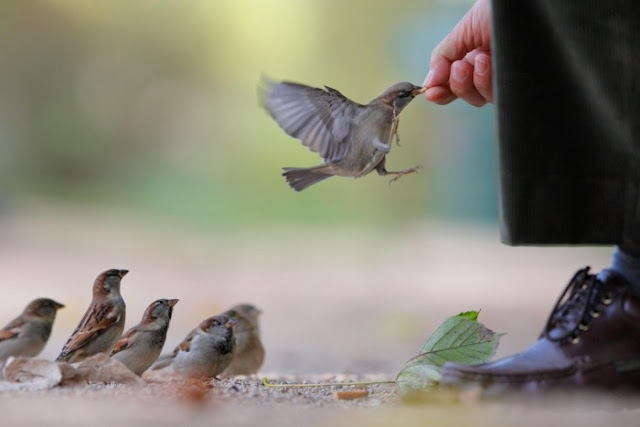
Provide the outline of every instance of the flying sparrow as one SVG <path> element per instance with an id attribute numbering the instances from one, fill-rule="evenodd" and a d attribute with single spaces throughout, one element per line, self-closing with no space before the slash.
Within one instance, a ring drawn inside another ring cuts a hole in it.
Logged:
<path id="1" fill-rule="evenodd" d="M 251 304 L 240 304 L 223 313 L 237 322 L 233 327 L 236 344 L 233 358 L 231 363 L 221 374 L 222 377 L 228 377 L 238 375 L 250 375 L 256 373 L 263 364 L 265 356 L 265 350 L 260 339 L 259 318 L 261 311 Z"/>
<path id="2" fill-rule="evenodd" d="M 176 347 L 171 355 L 158 361 L 152 369 L 161 369 L 171 364 L 175 372 L 183 376 L 193 378 L 205 378 L 216 377 L 229 366 L 233 357 L 235 346 L 235 338 L 233 332 L 235 321 L 224 315 L 217 315 L 202 321 L 199 326 L 190 332 L 180 344 Z"/>
<path id="3" fill-rule="evenodd" d="M 116 344 L 111 353 L 111 357 L 117 359 L 139 376 L 154 363 L 160 354 L 165 342 L 167 332 L 171 318 L 173 308 L 178 301 L 177 299 L 159 299 L 151 304 L 145 311 L 140 323 L 127 331 Z"/>
<path id="4" fill-rule="evenodd" d="M 50 336 L 53 323 L 55 319 L 57 311 L 65 306 L 64 305 L 48 298 L 39 298 L 32 301 L 28 304 L 20 315 L 0 330 L 0 369 L 10 356 L 24 356 L 33 357 L 38 355 L 45 346 Z"/>
<path id="5" fill-rule="evenodd" d="M 97 353 L 109 353 L 123 332 L 125 321 L 125 304 L 120 294 L 120 287 L 121 279 L 127 274 L 129 270 L 110 269 L 98 275 L 93 284 L 93 297 L 91 303 L 84 316 L 64 346 L 56 361 L 62 361 L 72 363 L 78 362 Z"/>
<path id="6" fill-rule="evenodd" d="M 390 152 L 393 136 L 397 136 L 398 116 L 417 94 L 424 92 L 424 88 L 405 82 L 395 84 L 365 106 L 351 101 L 335 89 L 325 86 L 325 90 L 291 82 L 274 83 L 265 79 L 259 93 L 261 104 L 288 135 L 298 139 L 311 150 L 321 155 L 324 160 L 323 165 L 307 168 L 284 168 L 283 176 L 294 190 L 301 191 L 311 185 L 335 175 L 359 178 L 375 170 L 381 175 L 394 175 L 392 182 L 404 175 L 416 172 L 419 166 L 400 171 L 387 171 L 385 167 L 385 156 Z"/>

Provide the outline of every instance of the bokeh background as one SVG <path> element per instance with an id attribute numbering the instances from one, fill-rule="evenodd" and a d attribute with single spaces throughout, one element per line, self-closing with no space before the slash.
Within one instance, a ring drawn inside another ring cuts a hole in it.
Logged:
<path id="1" fill-rule="evenodd" d="M 264 309 L 263 332 L 268 353 L 265 371 L 292 372 L 365 371 L 396 372 L 445 316 L 482 307 L 487 325 L 509 333 L 500 351 L 514 351 L 535 337 L 557 292 L 578 266 L 606 263 L 608 249 L 511 249 L 500 246 L 497 223 L 496 150 L 493 106 L 477 109 L 461 103 L 440 107 L 417 98 L 402 114 L 400 129 L 401 147 L 394 147 L 386 162 L 389 169 L 404 169 L 421 163 L 424 169 L 391 185 L 374 173 L 360 180 L 333 178 L 299 194 L 289 189 L 280 174 L 282 166 L 311 166 L 320 160 L 287 135 L 258 106 L 256 92 L 261 76 L 335 87 L 357 102 L 366 102 L 397 81 L 423 82 L 431 50 L 470 6 L 470 1 L 275 0 L 103 1 L 67 0 L 27 0 L 0 2 L 0 284 L 0 322 L 9 322 L 32 297 L 48 296 L 65 303 L 43 357 L 54 357 L 88 305 L 92 280 L 102 270 L 113 267 L 131 269 L 121 289 L 128 306 L 127 328 L 138 321 L 144 308 L 156 298 L 179 298 L 167 346 L 171 348 L 200 320 L 238 302 L 250 301 Z"/>
<path id="2" fill-rule="evenodd" d="M 419 1 L 218 1 L 58 1 L 32 0 L 2 3 L 0 138 L 2 142 L 3 203 L 8 210 L 28 197 L 50 203 L 133 212 L 183 227 L 213 229 L 281 226 L 295 224 L 392 226 L 434 214 L 495 221 L 496 203 L 492 108 L 477 110 L 461 105 L 433 108 L 419 98 L 403 114 L 400 134 L 402 147 L 395 147 L 388 166 L 402 169 L 419 163 L 425 167 L 420 176 L 413 176 L 389 188 L 385 178 L 372 176 L 358 181 L 336 178 L 299 195 L 290 191 L 279 176 L 282 167 L 318 164 L 318 157 L 284 134 L 258 105 L 256 91 L 261 75 L 338 88 L 357 102 L 366 103 L 396 81 L 408 80 L 420 85 L 428 69 L 429 52 L 467 7 L 468 2 L 448 4 Z"/>

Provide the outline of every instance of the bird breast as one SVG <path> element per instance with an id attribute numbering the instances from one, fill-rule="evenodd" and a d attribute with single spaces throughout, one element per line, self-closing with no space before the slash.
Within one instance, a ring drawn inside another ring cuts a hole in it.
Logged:
<path id="1" fill-rule="evenodd" d="M 358 177 L 367 174 L 377 166 L 387 153 L 380 151 L 375 148 L 375 141 L 379 141 L 390 148 L 393 113 L 391 107 L 380 105 L 370 106 L 364 110 L 360 119 L 360 124 L 352 132 L 349 151 L 346 157 L 337 164 L 342 168 L 352 172 L 351 176 Z"/>
<path id="2" fill-rule="evenodd" d="M 172 363 L 176 372 L 182 375 L 195 378 L 200 377 L 211 377 L 219 374 L 218 363 L 218 355 L 214 352 L 215 338 L 207 333 L 200 333 L 193 338 L 190 344 L 190 348 L 188 352 L 180 350 L 176 355 Z"/>

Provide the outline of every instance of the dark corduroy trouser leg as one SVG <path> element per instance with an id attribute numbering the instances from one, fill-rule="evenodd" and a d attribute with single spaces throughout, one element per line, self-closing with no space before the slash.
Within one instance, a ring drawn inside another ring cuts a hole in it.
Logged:
<path id="1" fill-rule="evenodd" d="M 603 244 L 638 245 L 640 241 L 640 0 L 584 0 L 568 1 L 546 0 L 513 1 L 495 0 L 493 4 L 493 53 L 499 128 L 502 239 L 509 244 Z"/>

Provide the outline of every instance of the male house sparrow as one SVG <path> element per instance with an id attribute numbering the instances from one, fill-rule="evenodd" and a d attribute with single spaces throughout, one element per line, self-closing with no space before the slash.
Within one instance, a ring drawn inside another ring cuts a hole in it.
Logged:
<path id="1" fill-rule="evenodd" d="M 33 357 L 38 355 L 45 346 L 50 336 L 52 326 L 56 316 L 57 311 L 65 306 L 64 305 L 48 298 L 39 298 L 32 301 L 28 304 L 20 315 L 0 330 L 0 369 L 10 356 L 24 356 Z"/>
<path id="2" fill-rule="evenodd" d="M 127 274 L 129 270 L 110 269 L 98 275 L 93 284 L 93 297 L 91 303 L 84 316 L 64 346 L 56 361 L 74 363 L 101 352 L 109 353 L 123 332 L 125 321 L 125 304 L 120 294 L 120 287 L 121 279 Z"/>
<path id="3" fill-rule="evenodd" d="M 271 116 L 288 135 L 298 139 L 312 151 L 319 153 L 324 159 L 323 165 L 307 168 L 284 168 L 283 176 L 294 190 L 300 191 L 320 181 L 335 175 L 359 178 L 376 169 L 380 175 L 395 175 L 391 182 L 406 174 L 416 172 L 419 166 L 400 171 L 387 171 L 385 167 L 385 156 L 389 153 L 393 136 L 397 133 L 398 115 L 417 94 L 424 92 L 424 88 L 405 82 L 395 84 L 364 106 L 348 99 L 335 89 L 325 86 L 326 90 L 289 82 L 276 83 L 265 80 L 259 94 L 263 106 Z"/>
<path id="4" fill-rule="evenodd" d="M 116 344 L 111 353 L 111 357 L 120 361 L 132 371 L 138 375 L 140 375 L 152 365 L 156 360 L 160 354 L 165 342 L 173 308 L 179 299 L 159 299 L 151 304 L 144 312 L 141 322 L 127 331 Z"/>
<path id="5" fill-rule="evenodd" d="M 260 339 L 259 318 L 261 311 L 251 304 L 240 304 L 223 313 L 237 322 L 233 327 L 236 344 L 233 358 L 230 365 L 221 373 L 221 377 L 228 377 L 238 375 L 250 375 L 256 373 L 263 364 L 265 356 L 265 350 Z"/>
<path id="6" fill-rule="evenodd" d="M 175 372 L 183 376 L 193 378 L 206 378 L 215 377 L 228 367 L 233 357 L 235 346 L 235 338 L 233 332 L 235 321 L 224 315 L 217 315 L 202 321 L 199 326 L 190 332 L 180 344 L 176 347 L 171 355 L 158 362 L 152 369 L 161 369 L 171 364 Z"/>

